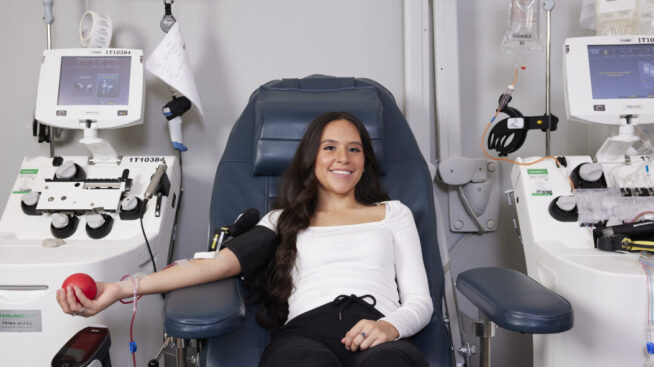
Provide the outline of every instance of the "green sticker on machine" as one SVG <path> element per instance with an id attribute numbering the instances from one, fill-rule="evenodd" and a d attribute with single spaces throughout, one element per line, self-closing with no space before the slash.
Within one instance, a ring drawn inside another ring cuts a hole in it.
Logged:
<path id="1" fill-rule="evenodd" d="M 21 169 L 20 171 L 14 187 L 11 194 L 23 194 L 31 192 L 35 184 L 35 180 L 36 180 L 39 169 Z"/>
<path id="2" fill-rule="evenodd" d="M 548 169 L 540 169 L 532 168 L 526 170 L 529 178 L 529 185 L 531 196 L 552 196 L 553 192 L 549 182 Z"/>

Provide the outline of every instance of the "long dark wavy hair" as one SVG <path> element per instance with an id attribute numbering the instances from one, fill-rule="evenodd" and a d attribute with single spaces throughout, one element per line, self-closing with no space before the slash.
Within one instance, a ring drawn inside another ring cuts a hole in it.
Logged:
<path id="1" fill-rule="evenodd" d="M 321 115 L 312 121 L 299 144 L 292 162 L 281 179 L 279 196 L 273 207 L 282 210 L 277 223 L 278 247 L 263 276 L 258 277 L 255 286 L 263 296 L 263 307 L 259 307 L 257 314 L 258 323 L 268 329 L 275 329 L 283 325 L 287 319 L 289 310 L 288 299 L 293 290 L 292 271 L 297 255 L 296 241 L 298 233 L 308 227 L 316 210 L 319 183 L 315 175 L 314 167 L 324 128 L 328 123 L 338 120 L 347 120 L 356 127 L 360 135 L 365 161 L 362 177 L 355 187 L 355 198 L 358 203 L 368 205 L 389 199 L 388 195 L 383 191 L 379 177 L 379 170 L 369 134 L 359 119 L 347 112 L 329 112 Z"/>

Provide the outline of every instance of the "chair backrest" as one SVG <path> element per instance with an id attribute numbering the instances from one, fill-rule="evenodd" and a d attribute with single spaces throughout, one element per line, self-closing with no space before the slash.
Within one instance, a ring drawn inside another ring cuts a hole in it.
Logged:
<path id="1" fill-rule="evenodd" d="M 301 79 L 287 79 L 269 82 L 253 93 L 247 106 L 233 128 L 215 176 L 211 207 L 210 226 L 214 228 L 230 223 L 244 208 L 255 207 L 263 214 L 270 210 L 277 191 L 277 181 L 290 162 L 302 136 L 308 125 L 316 116 L 328 111 L 348 111 L 358 117 L 369 131 L 381 170 L 384 189 L 392 199 L 400 200 L 412 210 L 420 235 L 424 260 L 435 310 L 429 325 L 411 339 L 427 356 L 431 366 L 452 366 L 451 341 L 445 324 L 442 319 L 443 274 L 436 236 L 435 211 L 430 173 L 409 127 L 390 92 L 378 83 L 367 79 L 312 76 Z M 220 352 L 207 356 L 208 365 L 255 365 L 267 342 L 267 334 L 254 323 L 252 315 L 248 314 L 245 326 L 233 336 L 211 341 Z"/>

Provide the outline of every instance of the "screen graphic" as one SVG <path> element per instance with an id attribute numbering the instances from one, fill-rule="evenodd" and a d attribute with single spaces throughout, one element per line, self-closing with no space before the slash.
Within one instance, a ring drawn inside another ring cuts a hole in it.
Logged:
<path id="1" fill-rule="evenodd" d="M 654 44 L 632 44 L 630 45 L 588 45 L 588 55 L 593 99 L 621 99 L 644 98 L 654 98 Z"/>
<path id="2" fill-rule="evenodd" d="M 129 99 L 129 87 L 131 58 L 127 56 L 98 57 L 94 56 L 84 56 L 82 57 L 62 57 L 58 99 L 58 105 L 128 105 Z"/>

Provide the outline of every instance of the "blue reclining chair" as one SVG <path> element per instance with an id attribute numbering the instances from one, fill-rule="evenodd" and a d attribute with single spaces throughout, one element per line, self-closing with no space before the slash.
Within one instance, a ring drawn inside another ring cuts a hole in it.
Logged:
<path id="1" fill-rule="evenodd" d="M 444 276 L 437 242 L 432 182 L 428 168 L 407 123 L 390 92 L 376 82 L 366 79 L 314 76 L 301 79 L 286 79 L 267 83 L 253 93 L 246 108 L 234 126 L 216 172 L 211 205 L 210 230 L 231 223 L 245 208 L 256 208 L 263 214 L 269 211 L 277 193 L 277 182 L 292 158 L 305 129 L 314 118 L 326 111 L 348 111 L 359 117 L 369 131 L 382 173 L 383 186 L 392 199 L 400 200 L 412 210 L 420 235 L 423 256 L 435 311 L 429 324 L 420 332 L 410 339 L 426 356 L 431 366 L 453 366 L 454 359 L 450 334 L 443 315 Z M 256 367 L 269 339 L 268 332 L 258 326 L 254 316 L 254 308 L 245 304 L 243 287 L 239 278 L 232 278 L 209 284 L 177 290 L 168 295 L 164 311 L 166 334 L 180 341 L 192 339 L 200 340 L 200 366 Z M 570 305 L 554 293 L 541 297 L 538 314 L 530 318 L 532 310 L 527 306 L 500 299 L 480 288 L 489 279 L 483 268 L 480 273 L 468 274 L 463 283 L 467 286 L 464 293 L 490 317 L 499 320 L 499 325 L 519 330 L 526 323 L 530 332 L 557 332 L 569 329 L 572 324 Z M 512 287 L 510 277 L 504 277 L 501 272 L 494 275 L 496 281 L 509 283 L 494 287 L 500 290 Z M 550 292 L 533 282 L 533 292 Z M 517 282 L 524 282 L 526 276 L 518 273 Z M 524 307 L 515 311 L 515 306 Z"/>

